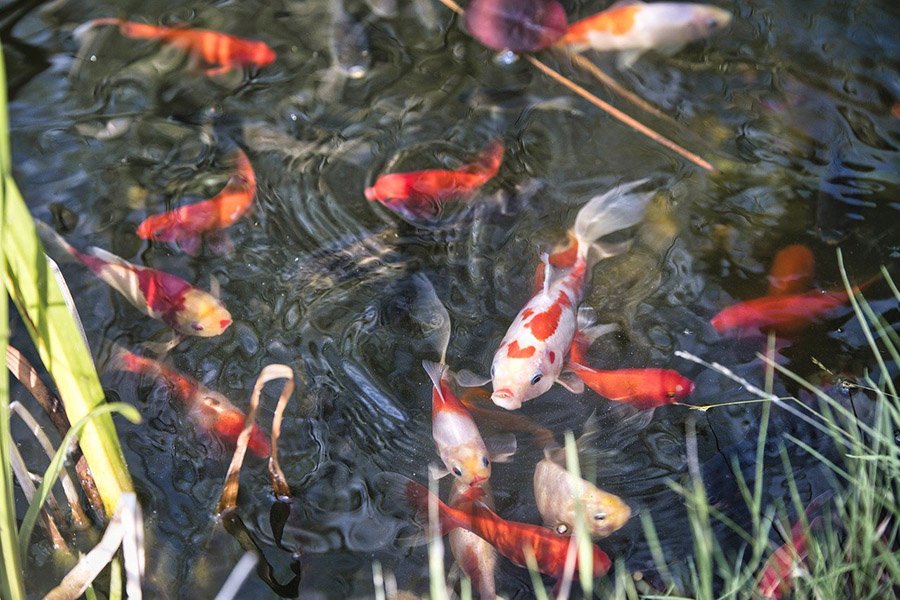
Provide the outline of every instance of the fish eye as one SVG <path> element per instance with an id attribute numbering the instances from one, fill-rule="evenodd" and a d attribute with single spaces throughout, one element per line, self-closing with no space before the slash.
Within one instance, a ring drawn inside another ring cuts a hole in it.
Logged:
<path id="1" fill-rule="evenodd" d="M 462 472 L 460 468 L 456 466 L 455 465 L 452 469 L 453 474 L 458 477 L 460 477 L 462 476 Z"/>
<path id="2" fill-rule="evenodd" d="M 542 378 L 542 373 L 537 373 L 539 374 L 534 375 L 532 379 L 531 380 L 531 385 L 536 385 L 540 382 Z"/>
<path id="3" fill-rule="evenodd" d="M 191 327 L 196 331 L 201 331 L 204 329 L 203 325 L 197 322 L 192 322 Z"/>
<path id="4" fill-rule="evenodd" d="M 710 29 L 715 29 L 719 26 L 719 22 L 715 19 L 713 18 L 709 18 L 706 23 L 707 28 Z"/>
<path id="5" fill-rule="evenodd" d="M 569 529 L 568 525 L 564 523 L 559 523 L 556 528 L 556 532 L 560 534 L 564 534 L 568 532 L 570 530 Z"/>
<path id="6" fill-rule="evenodd" d="M 489 459 L 485 456 L 482 460 L 482 463 L 484 467 L 488 467 L 490 464 L 490 463 Z"/>
<path id="7" fill-rule="evenodd" d="M 601 521 L 605 520 L 607 515 L 606 514 L 602 512 L 597 512 L 599 513 L 594 514 L 593 518 L 597 521 Z"/>

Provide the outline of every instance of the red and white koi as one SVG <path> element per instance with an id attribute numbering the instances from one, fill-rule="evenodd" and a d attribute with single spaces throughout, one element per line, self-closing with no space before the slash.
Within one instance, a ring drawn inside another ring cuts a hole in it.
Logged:
<path id="1" fill-rule="evenodd" d="M 235 444 L 244 427 L 245 413 L 237 408 L 223 395 L 207 388 L 198 382 L 157 361 L 134 354 L 121 348 L 116 348 L 111 364 L 112 368 L 138 374 L 146 374 L 163 380 L 186 405 L 189 416 L 205 431 L 216 435 L 231 444 Z M 263 458 L 268 457 L 270 453 L 270 442 L 259 427 L 254 424 L 247 447 L 256 455 Z"/>
<path id="2" fill-rule="evenodd" d="M 557 45 L 567 46 L 577 51 L 589 49 L 600 51 L 619 51 L 619 67 L 630 67 L 642 53 L 652 49 L 667 54 L 673 54 L 689 43 L 706 38 L 726 28 L 732 19 L 732 13 L 711 5 L 676 2 L 661 2 L 647 3 L 637 0 L 624 0 L 614 4 L 602 12 L 570 24 L 565 34 L 557 41 Z"/>
<path id="3" fill-rule="evenodd" d="M 229 180 L 224 188 L 214 197 L 159 214 L 148 216 L 137 228 L 138 237 L 165 242 L 176 242 L 190 254 L 195 254 L 199 249 L 202 234 L 224 229 L 236 223 L 252 207 L 256 194 L 256 175 L 245 153 L 239 149 L 235 153 L 236 172 Z"/>
<path id="4" fill-rule="evenodd" d="M 442 209 L 444 203 L 452 199 L 468 199 L 481 187 L 496 175 L 501 165 L 505 149 L 502 142 L 494 141 L 485 148 L 474 161 L 456 170 L 440 170 L 436 169 L 402 173 L 393 173 L 380 176 L 372 186 L 365 189 L 365 197 L 371 201 L 378 201 L 391 210 L 406 217 L 415 219 L 436 217 Z"/>
<path id="5" fill-rule="evenodd" d="M 628 244 L 602 244 L 597 241 L 608 234 L 628 228 L 640 222 L 653 193 L 630 193 L 647 179 L 625 184 L 591 200 L 578 212 L 571 234 L 576 241 L 577 248 L 573 265 L 553 278 L 549 257 L 544 257 L 546 272 L 542 290 L 533 296 L 512 323 L 493 359 L 491 370 L 494 403 L 509 410 L 518 409 L 522 403 L 545 393 L 556 381 L 575 393 L 582 393 L 584 384 L 572 373 L 563 373 L 563 368 L 577 328 L 577 308 L 583 298 L 591 268 L 596 261 L 621 253 Z"/>
<path id="6" fill-rule="evenodd" d="M 196 288 L 180 277 L 158 270 L 133 264 L 107 251 L 94 247 L 82 252 L 74 248 L 46 224 L 39 222 L 38 229 L 43 239 L 60 247 L 88 268 L 99 278 L 119 293 L 141 312 L 153 318 L 161 320 L 180 334 L 204 337 L 221 335 L 232 323 L 231 315 L 219 299 L 208 293 Z"/>
<path id="7" fill-rule="evenodd" d="M 496 587 L 495 574 L 497 563 L 497 552 L 492 545 L 474 533 L 462 528 L 454 528 L 448 535 L 450 548 L 456 562 L 463 573 L 472 581 L 479 596 L 483 600 L 494 600 L 496 596 Z M 468 488 L 457 479 L 452 486 L 449 505 L 454 508 L 464 500 L 464 494 Z M 486 506 L 493 510 L 493 499 L 487 482 L 482 487 L 485 494 L 482 499 Z"/>
<path id="8" fill-rule="evenodd" d="M 129 38 L 157 40 L 183 51 L 213 67 L 204 71 L 208 77 L 227 73 L 238 68 L 267 66 L 275 60 L 276 54 L 267 44 L 261 41 L 243 38 L 217 31 L 185 27 L 165 27 L 144 23 L 132 22 L 117 18 L 100 18 L 88 22 L 77 28 L 74 35 L 80 38 L 87 30 L 106 25 L 117 26 L 121 34 Z"/>

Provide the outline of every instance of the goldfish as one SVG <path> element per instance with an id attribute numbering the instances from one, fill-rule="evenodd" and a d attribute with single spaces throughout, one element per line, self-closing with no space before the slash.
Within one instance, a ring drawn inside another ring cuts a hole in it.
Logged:
<path id="1" fill-rule="evenodd" d="M 497 553 L 493 546 L 477 535 L 462 528 L 456 528 L 448 533 L 450 548 L 456 562 L 464 574 L 472 581 L 482 600 L 492 600 L 496 598 L 496 591 L 495 572 L 497 564 Z M 451 508 L 459 503 L 464 496 L 467 487 L 457 479 L 451 488 L 450 503 Z M 483 501 L 488 508 L 493 509 L 493 500 L 487 483 L 483 486 L 484 494 Z"/>
<path id="2" fill-rule="evenodd" d="M 239 149 L 235 152 L 236 164 L 236 172 L 229 180 L 224 188 L 214 197 L 159 214 L 149 216 L 141 222 L 136 231 L 140 238 L 166 242 L 176 242 L 191 255 L 199 251 L 201 235 L 205 233 L 225 229 L 239 220 L 251 207 L 256 195 L 256 179 L 254 171 L 245 153 Z"/>
<path id="3" fill-rule="evenodd" d="M 184 27 L 171 28 L 142 23 L 132 22 L 117 18 L 100 18 L 88 22 L 80 26 L 74 34 L 78 37 L 88 30 L 100 26 L 110 25 L 117 26 L 121 34 L 129 38 L 158 40 L 183 51 L 213 66 L 205 71 L 206 76 L 214 76 L 228 73 L 234 69 L 246 67 L 263 67 L 272 63 L 276 57 L 275 52 L 264 42 L 234 36 L 218 31 Z"/>
<path id="4" fill-rule="evenodd" d="M 555 450 L 545 449 L 545 457 L 536 465 L 533 480 L 536 504 L 546 526 L 554 529 L 557 533 L 571 535 L 574 531 L 578 512 L 576 508 L 578 504 L 583 508 L 584 524 L 587 530 L 593 537 L 600 538 L 607 537 L 625 525 L 631 516 L 631 511 L 628 505 L 615 495 L 604 491 L 593 484 L 570 473 L 561 463 L 565 462 L 563 452 L 558 448 Z"/>
<path id="5" fill-rule="evenodd" d="M 794 244 L 781 249 L 774 258 L 768 277 L 769 283 L 768 296 L 780 296 L 803 292 L 809 289 L 813 274 L 815 262 L 814 256 L 809 248 L 800 244 Z"/>
<path id="6" fill-rule="evenodd" d="M 472 417 L 450 388 L 444 365 L 423 360 L 423 366 L 432 382 L 433 436 L 437 450 L 444 464 L 461 484 L 474 486 L 486 482 L 490 477 L 492 459 L 502 461 L 508 459 L 515 450 L 514 446 L 502 454 L 492 457 Z"/>
<path id="7" fill-rule="evenodd" d="M 501 165 L 505 148 L 502 142 L 494 141 L 485 148 L 474 161 L 456 170 L 441 170 L 437 169 L 381 175 L 372 186 L 365 189 L 365 197 L 370 201 L 379 201 L 387 208 L 407 218 L 415 219 L 434 218 L 439 214 L 445 202 L 452 199 L 462 199 L 470 197 L 481 187 L 496 175 Z"/>
<path id="8" fill-rule="evenodd" d="M 849 297 L 847 292 L 816 290 L 803 293 L 778 296 L 766 296 L 746 301 L 724 308 L 711 319 L 711 324 L 720 334 L 749 335 L 772 332 L 781 337 L 797 334 L 809 325 L 828 316 L 848 302 Z"/>
<path id="9" fill-rule="evenodd" d="M 204 337 L 221 335 L 232 323 L 231 315 L 219 299 L 208 293 L 196 288 L 180 277 L 158 270 L 133 264 L 107 251 L 94 247 L 82 252 L 74 248 L 46 224 L 40 222 L 37 229 L 45 240 L 58 246 L 85 266 L 98 277 L 114 289 L 139 310 L 150 317 L 161 320 L 180 334 Z"/>
<path id="10" fill-rule="evenodd" d="M 137 374 L 146 374 L 163 380 L 186 405 L 190 417 L 205 431 L 213 434 L 232 444 L 236 443 L 237 439 L 244 427 L 245 414 L 231 403 L 224 395 L 209 389 L 198 382 L 157 361 L 137 355 L 123 349 L 116 349 L 111 366 L 116 369 Z M 268 457 L 270 453 L 270 443 L 258 426 L 254 424 L 247 447 L 256 455 L 263 458 Z"/>
<path id="11" fill-rule="evenodd" d="M 603 236 L 636 225 L 641 219 L 653 193 L 629 193 L 647 179 L 625 184 L 591 200 L 579 211 L 571 232 L 576 241 L 577 250 L 573 265 L 553 276 L 548 255 L 543 256 L 546 272 L 541 290 L 528 301 L 510 326 L 493 358 L 490 376 L 493 384 L 492 402 L 508 410 L 518 409 L 522 403 L 543 394 L 555 383 L 559 383 L 574 393 L 582 393 L 585 384 L 573 374 L 562 370 L 576 332 L 577 309 L 583 298 L 593 264 L 598 260 L 619 254 L 627 248 L 627 243 L 611 244 L 597 242 Z"/>
<path id="12" fill-rule="evenodd" d="M 619 52 L 618 65 L 624 68 L 630 67 L 644 52 L 652 49 L 665 54 L 673 54 L 689 43 L 703 39 L 723 30 L 731 23 L 732 16 L 729 12 L 711 5 L 675 2 L 663 2 L 647 3 L 637 0 L 623 0 L 601 12 L 570 24 L 562 37 L 557 41 L 557 45 L 566 46 L 578 52 L 588 49 Z"/>
<path id="13" fill-rule="evenodd" d="M 526 548 L 534 554 L 539 572 L 558 578 L 563 576 L 567 556 L 572 538 L 538 525 L 505 520 L 495 513 L 481 499 L 485 492 L 479 487 L 470 487 L 458 501 L 454 508 L 435 498 L 437 504 L 442 533 L 447 533 L 457 528 L 462 528 L 475 534 L 493 546 L 498 553 L 520 567 L 526 567 Z M 406 502 L 421 515 L 427 515 L 430 492 L 423 486 L 407 479 L 404 487 Z M 594 578 L 607 573 L 612 561 L 599 547 L 592 545 L 592 566 Z"/>

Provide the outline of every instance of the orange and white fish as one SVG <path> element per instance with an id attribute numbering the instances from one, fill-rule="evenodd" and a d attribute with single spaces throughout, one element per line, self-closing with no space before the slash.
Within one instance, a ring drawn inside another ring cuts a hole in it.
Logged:
<path id="1" fill-rule="evenodd" d="M 107 251 L 94 247 L 82 252 L 74 248 L 46 224 L 39 222 L 38 229 L 44 240 L 60 247 L 88 268 L 98 277 L 119 293 L 141 312 L 153 318 L 161 320 L 180 334 L 204 337 L 221 335 L 232 323 L 231 315 L 218 298 L 193 286 L 181 278 L 159 270 L 135 265 Z"/>
<path id="2" fill-rule="evenodd" d="M 224 229 L 234 224 L 251 208 L 256 195 L 256 175 L 245 153 L 239 149 L 235 151 L 236 170 L 223 189 L 214 197 L 159 214 L 148 216 L 137 228 L 138 237 L 165 242 L 176 242 L 190 254 L 195 254 L 199 249 L 202 234 Z"/>
<path id="3" fill-rule="evenodd" d="M 515 451 L 515 446 L 493 455 L 490 453 L 472 417 L 450 388 L 446 366 L 428 361 L 423 361 L 423 365 L 433 385 L 432 396 L 432 430 L 436 448 L 446 468 L 463 485 L 475 486 L 485 483 L 490 477 L 492 460 L 501 462 L 508 459 Z"/>
<path id="4" fill-rule="evenodd" d="M 216 435 L 231 444 L 235 444 L 244 426 L 245 414 L 231 403 L 224 395 L 207 388 L 195 380 L 182 374 L 159 362 L 145 357 L 139 356 L 117 347 L 111 363 L 112 368 L 138 374 L 146 374 L 163 380 L 184 403 L 187 408 L 189 416 L 205 431 Z M 268 457 L 270 453 L 270 443 L 259 427 L 254 424 L 248 443 L 249 450 L 259 457 Z"/>
<path id="5" fill-rule="evenodd" d="M 578 512 L 577 505 L 583 508 L 583 522 L 586 530 L 595 538 L 607 537 L 625 525 L 631 516 L 631 509 L 622 499 L 571 473 L 566 469 L 564 452 L 559 447 L 555 450 L 546 449 L 544 458 L 536 464 L 533 481 L 536 504 L 546 526 L 552 528 L 558 533 L 572 535 L 575 530 Z"/>
<path id="6" fill-rule="evenodd" d="M 731 13 L 715 6 L 701 4 L 677 2 L 661 2 L 647 3 L 637 0 L 626 0 L 616 3 L 602 12 L 570 24 L 565 34 L 557 41 L 557 45 L 569 47 L 576 51 L 591 49 L 603 52 L 619 51 L 618 63 L 620 67 L 629 68 L 642 53 L 652 49 L 667 54 L 673 54 L 690 42 L 701 40 L 725 29 L 732 19 Z"/>
<path id="7" fill-rule="evenodd" d="M 815 260 L 813 253 L 807 246 L 800 244 L 794 244 L 781 249 L 775 256 L 768 276 L 769 284 L 768 296 L 781 296 L 804 292 L 809 289 L 814 272 Z"/>
<path id="8" fill-rule="evenodd" d="M 458 501 L 454 508 L 435 498 L 437 504 L 442 532 L 446 533 L 457 528 L 463 528 L 475 534 L 492 545 L 498 553 L 520 567 L 526 567 L 526 548 L 533 554 L 540 572 L 558 578 L 563 577 L 570 545 L 573 538 L 555 532 L 542 526 L 505 520 L 492 511 L 481 499 L 485 492 L 479 487 L 470 487 Z M 419 515 L 427 516 L 430 493 L 425 487 L 413 481 L 407 480 L 405 486 L 406 501 Z M 592 564 L 593 576 L 598 577 L 608 572 L 612 561 L 598 546 L 592 545 Z M 578 561 L 576 557 L 576 573 Z"/>
<path id="9" fill-rule="evenodd" d="M 582 300 L 593 264 L 598 260 L 619 254 L 627 248 L 627 244 L 605 244 L 597 242 L 600 238 L 635 225 L 640 222 L 653 193 L 630 193 L 647 179 L 625 184 L 591 200 L 578 212 L 571 234 L 577 243 L 576 258 L 571 267 L 553 275 L 548 256 L 544 256 L 546 272 L 542 290 L 533 296 L 519 313 L 507 332 L 492 361 L 493 403 L 509 410 L 518 409 L 522 403 L 543 394 L 556 382 L 576 393 L 582 393 L 584 383 L 572 373 L 564 373 L 563 368 L 577 328 L 577 308 Z"/>
<path id="10" fill-rule="evenodd" d="M 465 199 L 470 197 L 481 187 L 496 175 L 501 165 L 505 149 L 502 142 L 494 141 L 484 149 L 474 161 L 456 170 L 429 170 L 401 173 L 393 173 L 380 176 L 372 186 L 365 189 L 365 195 L 368 200 L 381 202 L 387 208 L 408 218 L 416 219 L 436 217 L 441 211 L 444 203 L 452 199 Z"/>
<path id="11" fill-rule="evenodd" d="M 481 600 L 494 600 L 496 596 L 496 587 L 495 574 L 497 563 L 497 553 L 492 545 L 474 533 L 462 528 L 455 528 L 448 535 L 450 548 L 456 562 L 460 569 L 472 582 Z M 464 494 L 468 488 L 457 479 L 452 486 L 449 505 L 455 508 L 464 498 Z M 493 499 L 487 482 L 481 487 L 484 491 L 483 501 L 488 508 L 493 509 Z"/>
<path id="12" fill-rule="evenodd" d="M 122 35 L 132 38 L 158 40 L 168 45 L 179 49 L 213 66 L 204 72 L 208 77 L 227 73 L 238 68 L 267 66 L 275 60 L 276 54 L 268 45 L 261 41 L 243 38 L 212 30 L 183 27 L 166 27 L 128 21 L 117 18 L 100 18 L 85 23 L 76 29 L 74 37 L 80 37 L 88 30 L 99 26 L 110 25 L 117 26 Z"/>

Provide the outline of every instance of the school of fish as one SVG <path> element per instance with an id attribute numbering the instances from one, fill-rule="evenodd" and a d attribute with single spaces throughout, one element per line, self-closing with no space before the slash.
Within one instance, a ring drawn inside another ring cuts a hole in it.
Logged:
<path id="1" fill-rule="evenodd" d="M 451 475 L 451 490 L 446 504 L 420 483 L 399 474 L 388 481 L 416 519 L 428 519 L 429 503 L 436 503 L 441 533 L 449 535 L 451 555 L 481 598 L 495 598 L 499 556 L 522 568 L 532 558 L 539 572 L 560 580 L 573 575 L 581 561 L 590 561 L 593 577 L 601 577 L 612 567 L 612 558 L 594 542 L 587 557 L 574 552 L 574 533 L 583 529 L 595 542 L 613 535 L 627 525 L 634 511 L 625 498 L 603 489 L 604 483 L 574 472 L 555 432 L 537 420 L 516 412 L 527 402 L 537 405 L 554 384 L 598 407 L 619 406 L 638 413 L 686 402 L 697 389 L 694 382 L 674 369 L 648 365 L 602 370 L 603 351 L 590 355 L 598 340 L 618 328 L 595 322 L 585 299 L 590 297 L 593 271 L 605 260 L 628 253 L 633 231 L 640 227 L 660 185 L 645 178 L 609 185 L 582 203 L 562 243 L 533 258 L 534 274 L 530 295 L 512 289 L 503 291 L 521 307 L 482 373 L 452 370 L 446 359 L 451 332 L 449 315 L 427 278 L 419 321 L 438 324 L 434 352 L 440 361 L 422 360 L 422 381 L 429 387 L 431 430 L 438 465 L 429 469 L 433 478 Z M 465 18 L 473 35 L 492 48 L 522 51 L 551 47 L 617 53 L 619 67 L 629 67 L 648 50 L 666 55 L 727 29 L 733 16 L 723 8 L 701 4 L 623 0 L 595 14 L 570 23 L 556 4 L 474 1 Z M 73 258 L 145 315 L 160 321 L 176 333 L 175 344 L 184 336 L 213 337 L 226 332 L 233 319 L 217 293 L 205 292 L 179 276 L 128 261 L 100 248 L 79 251 L 46 224 L 38 228 L 46 244 Z M 352 201 L 368 200 L 375 211 L 385 209 L 413 224 L 438 223 L 449 212 L 483 201 L 503 169 L 510 142 L 497 137 L 470 149 L 469 159 L 422 170 L 379 173 Z M 783 248 L 773 257 L 766 294 L 723 307 L 709 322 L 718 335 L 739 337 L 770 334 L 790 340 L 814 324 L 841 314 L 851 297 L 845 290 L 814 290 L 814 255 L 807 246 L 795 244 Z M 153 206 L 135 230 L 140 239 L 170 245 L 194 256 L 225 235 L 254 209 L 258 181 L 249 155 L 242 146 L 227 152 L 231 171 L 223 188 L 211 198 L 173 207 Z M 278 54 L 265 42 L 187 26 L 168 27 L 117 18 L 97 18 L 74 31 L 82 39 L 102 27 L 115 27 L 124 38 L 155 41 L 183 52 L 204 77 L 216 77 L 242 70 L 275 67 Z M 110 368 L 159 381 L 197 430 L 233 446 L 244 425 L 245 413 L 222 395 L 174 369 L 167 361 L 115 347 Z M 518 436 L 527 436 L 544 454 L 534 465 L 531 490 L 542 524 L 509 521 L 498 511 L 490 481 L 494 463 L 517 460 Z M 351 79 L 365 78 L 371 65 L 364 25 L 335 1 L 332 22 L 333 71 Z M 770 556 L 757 582 L 759 596 L 780 599 L 790 587 L 791 569 L 807 558 L 807 530 L 796 526 L 789 541 Z M 589 419 L 576 445 L 579 456 L 591 456 L 597 436 L 596 423 Z M 248 447 L 255 456 L 267 457 L 272 449 L 263 430 L 254 425 Z M 546 30 L 513 29 L 517 35 L 496 27 L 506 17 L 521 25 L 546 18 L 551 24 Z M 392 18 L 399 11 L 395 2 L 366 0 L 377 18 Z"/>

